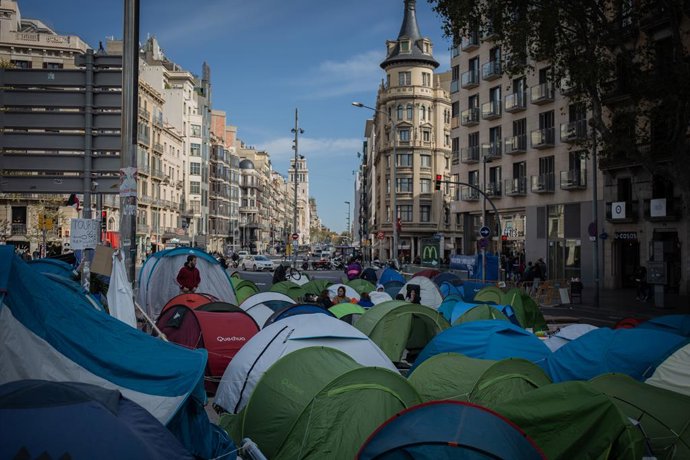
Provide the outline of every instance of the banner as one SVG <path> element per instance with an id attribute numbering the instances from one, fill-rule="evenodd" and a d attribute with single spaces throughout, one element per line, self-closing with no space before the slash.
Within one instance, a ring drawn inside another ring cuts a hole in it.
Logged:
<path id="1" fill-rule="evenodd" d="M 70 246 L 72 250 L 87 249 L 94 249 L 98 243 L 98 237 L 101 230 L 99 220 L 74 218 L 71 219 L 70 240 Z"/>
<path id="2" fill-rule="evenodd" d="M 423 266 L 430 266 L 435 267 L 439 266 L 440 262 L 439 251 L 439 240 L 434 238 L 432 239 L 423 239 L 420 241 L 421 251 L 421 261 Z"/>

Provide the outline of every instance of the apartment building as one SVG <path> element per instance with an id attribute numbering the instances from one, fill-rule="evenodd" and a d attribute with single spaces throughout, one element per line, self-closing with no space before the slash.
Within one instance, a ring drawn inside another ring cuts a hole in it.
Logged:
<path id="1" fill-rule="evenodd" d="M 227 243 L 227 248 L 232 251 L 239 251 L 239 239 L 240 235 L 239 226 L 240 215 L 239 211 L 240 205 L 240 170 L 239 166 L 240 162 L 240 158 L 236 151 L 237 131 L 237 126 L 226 126 L 226 133 L 225 137 L 226 147 L 229 156 L 230 172 L 230 209 L 229 213 L 230 225 L 230 234 Z"/>
<path id="2" fill-rule="evenodd" d="M 309 200 L 309 172 L 305 156 L 299 155 L 296 162 L 293 157 L 290 161 L 290 166 L 288 172 L 289 193 L 292 197 L 291 201 L 295 203 L 295 188 L 296 186 L 297 228 L 292 230 L 295 233 L 299 234 L 299 245 L 307 245 L 311 244 L 310 229 L 311 222 Z M 293 215 L 290 221 L 292 227 L 294 218 L 294 209 L 292 209 Z"/>
<path id="3" fill-rule="evenodd" d="M 211 147 L 209 183 L 209 238 L 208 251 L 213 252 L 226 253 L 226 245 L 231 233 L 230 217 L 231 211 L 231 155 L 226 146 L 226 127 L 227 123 L 225 111 L 213 110 L 211 114 Z"/>
<path id="4" fill-rule="evenodd" d="M 502 233 L 498 234 L 496 216 L 491 205 L 474 189 L 466 185 L 455 188 L 452 210 L 457 225 L 463 229 L 464 241 L 458 253 L 473 254 L 479 252 L 479 230 L 484 224 L 492 230 L 488 251 L 524 258 L 525 262 L 544 258 L 548 267 L 548 276 L 553 279 L 582 278 L 585 285 L 592 282 L 593 248 L 588 231 L 589 224 L 593 222 L 592 207 L 593 176 L 598 173 L 577 143 L 588 135 L 587 113 L 582 105 L 573 103 L 568 99 L 567 90 L 551 77 L 548 63 L 534 63 L 535 71 L 524 75 L 509 76 L 502 70 L 507 58 L 492 40 L 492 33 L 475 33 L 463 38 L 453 51 L 451 63 L 452 135 L 452 179 L 478 188 L 487 194 L 497 209 Z M 600 222 L 604 215 L 603 199 L 599 201 Z M 599 175 L 598 185 L 600 198 L 603 182 Z"/>
<path id="5" fill-rule="evenodd" d="M 439 239 L 444 256 L 450 255 L 460 243 L 460 234 L 450 221 L 450 195 L 447 187 L 440 191 L 435 191 L 433 185 L 436 174 L 450 180 L 451 160 L 451 132 L 450 73 L 434 74 L 439 65 L 433 56 L 432 42 L 421 35 L 416 18 L 416 1 L 406 0 L 404 4 L 404 17 L 398 38 L 387 42 L 387 56 L 380 66 L 386 73 L 385 81 L 378 89 L 375 114 L 370 131 L 367 127 L 367 143 L 372 149 L 366 156 L 367 187 L 371 184 L 372 189 L 367 198 L 371 215 L 369 228 L 378 241 L 373 247 L 374 255 L 383 258 L 413 259 L 421 253 L 420 248 L 424 240 Z M 398 248 L 393 248 L 393 224 L 398 227 Z M 396 210 L 392 208 L 395 196 Z"/>

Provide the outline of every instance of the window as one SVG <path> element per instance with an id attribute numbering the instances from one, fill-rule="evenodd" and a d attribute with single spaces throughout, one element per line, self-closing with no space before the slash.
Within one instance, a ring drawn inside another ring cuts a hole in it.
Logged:
<path id="1" fill-rule="evenodd" d="M 399 79 L 399 86 L 410 86 L 411 84 L 411 72 L 407 71 L 408 72 L 400 72 L 398 73 Z"/>
<path id="2" fill-rule="evenodd" d="M 199 125 L 192 124 L 191 127 L 191 135 L 194 137 L 201 137 L 201 126 Z"/>
<path id="3" fill-rule="evenodd" d="M 201 189 L 200 186 L 200 182 L 196 181 L 190 181 L 190 194 L 200 194 Z"/>
<path id="4" fill-rule="evenodd" d="M 473 171 L 468 171 L 468 183 L 471 185 L 478 186 L 479 184 L 479 171 L 477 170 L 471 170 Z"/>
<path id="5" fill-rule="evenodd" d="M 475 95 L 468 97 L 468 108 L 478 108 L 479 106 L 479 95 Z"/>
<path id="6" fill-rule="evenodd" d="M 11 60 L 10 63 L 15 67 L 13 68 L 22 69 L 31 69 L 32 67 L 32 63 L 31 61 L 23 60 Z"/>
<path id="7" fill-rule="evenodd" d="M 44 62 L 42 66 L 44 70 L 45 69 L 50 69 L 48 70 L 57 69 L 62 69 L 64 64 L 60 63 Z"/>
<path id="8" fill-rule="evenodd" d="M 403 154 L 398 154 L 398 159 L 397 166 L 402 167 L 412 167 L 413 163 L 413 158 L 412 154 L 408 153 L 401 153 Z"/>
<path id="9" fill-rule="evenodd" d="M 422 133 L 423 142 L 431 142 L 431 132 L 428 130 L 423 130 Z"/>
<path id="10" fill-rule="evenodd" d="M 420 155 L 420 166 L 423 168 L 431 168 L 431 157 L 430 155 L 426 155 L 422 154 L 424 155 Z"/>
<path id="11" fill-rule="evenodd" d="M 422 105 L 420 107 L 420 120 L 426 120 L 426 106 Z"/>
<path id="12" fill-rule="evenodd" d="M 201 175 L 201 164 L 196 162 L 191 162 L 190 165 L 190 175 Z"/>
<path id="13" fill-rule="evenodd" d="M 407 119 L 409 120 L 413 120 L 414 115 L 413 106 L 410 104 L 408 104 L 407 107 Z"/>
<path id="14" fill-rule="evenodd" d="M 193 143 L 191 144 L 190 145 L 190 156 L 200 156 L 201 154 L 201 145 L 199 144 Z"/>
<path id="15" fill-rule="evenodd" d="M 406 40 L 404 40 L 400 42 L 400 52 L 405 53 L 409 53 L 410 51 L 410 42 Z"/>
<path id="16" fill-rule="evenodd" d="M 430 222 L 431 218 L 431 206 L 429 205 L 421 205 L 420 208 L 420 221 L 423 222 Z"/>
<path id="17" fill-rule="evenodd" d="M 501 87 L 500 85 L 489 89 L 489 100 L 495 104 L 499 107 L 500 107 L 501 101 Z"/>
<path id="18" fill-rule="evenodd" d="M 403 118 L 403 107 L 402 105 L 398 105 L 397 110 L 397 118 L 398 120 L 402 120 Z"/>
<path id="19" fill-rule="evenodd" d="M 526 162 L 522 161 L 523 162 L 518 162 L 513 164 L 513 178 L 516 179 L 521 179 L 525 177 L 526 177 Z"/>
<path id="20" fill-rule="evenodd" d="M 398 211 L 398 215 L 402 223 L 403 222 L 411 222 L 413 219 L 413 209 L 412 205 L 399 205 L 398 207 L 397 205 Z"/>
<path id="21" fill-rule="evenodd" d="M 460 110 L 459 101 L 456 101 L 452 103 L 452 117 L 455 118 L 459 116 Z"/>
<path id="22" fill-rule="evenodd" d="M 396 192 L 401 193 L 413 193 L 413 179 L 410 177 L 404 177 L 402 178 L 397 178 Z"/>
<path id="23" fill-rule="evenodd" d="M 431 179 L 421 179 L 420 182 L 420 193 L 431 193 Z"/>
<path id="24" fill-rule="evenodd" d="M 423 86 L 430 87 L 431 85 L 431 74 L 426 72 L 424 72 L 422 73 L 423 81 Z"/>
<path id="25" fill-rule="evenodd" d="M 386 181 L 386 192 L 389 196 L 390 192 L 390 184 L 391 182 L 389 178 L 387 178 Z"/>
<path id="26" fill-rule="evenodd" d="M 386 83 L 386 87 L 388 88 L 390 87 L 390 83 L 391 77 L 390 73 L 387 73 L 386 80 L 387 78 Z"/>
<path id="27" fill-rule="evenodd" d="M 410 140 L 410 133 L 409 129 L 403 129 L 399 130 L 399 140 L 402 142 L 409 142 Z"/>

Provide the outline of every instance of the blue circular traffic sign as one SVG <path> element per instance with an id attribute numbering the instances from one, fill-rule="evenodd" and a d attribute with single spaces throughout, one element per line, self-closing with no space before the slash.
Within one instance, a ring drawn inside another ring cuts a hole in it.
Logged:
<path id="1" fill-rule="evenodd" d="M 488 238 L 490 236 L 491 232 L 489 228 L 490 227 L 484 226 L 480 228 L 479 232 L 480 236 L 484 238 Z"/>

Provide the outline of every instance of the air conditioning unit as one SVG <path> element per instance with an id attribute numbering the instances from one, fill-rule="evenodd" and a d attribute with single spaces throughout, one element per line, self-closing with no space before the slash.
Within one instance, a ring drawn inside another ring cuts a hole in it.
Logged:
<path id="1" fill-rule="evenodd" d="M 626 202 L 613 202 L 611 205 L 611 213 L 612 219 L 625 219 L 626 217 Z"/>

